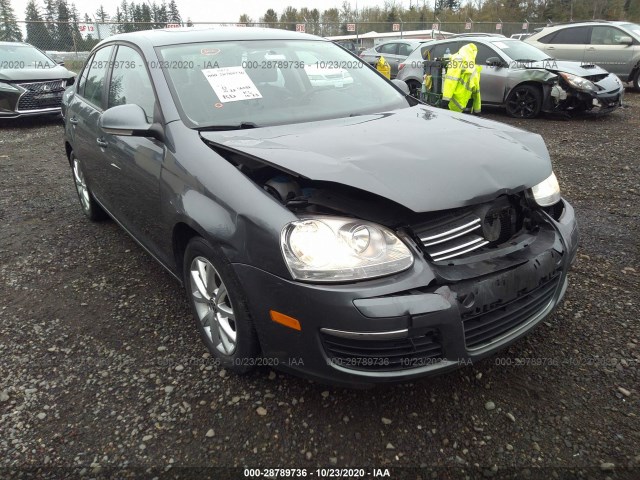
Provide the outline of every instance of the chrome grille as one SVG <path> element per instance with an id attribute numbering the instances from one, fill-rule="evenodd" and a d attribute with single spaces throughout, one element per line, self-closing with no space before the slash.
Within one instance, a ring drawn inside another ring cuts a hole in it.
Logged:
<path id="1" fill-rule="evenodd" d="M 60 107 L 66 83 L 65 80 L 56 80 L 52 81 L 24 83 L 18 85 L 28 91 L 22 94 L 19 101 L 17 110 L 21 111 L 36 110 L 40 109 Z"/>
<path id="2" fill-rule="evenodd" d="M 424 251 L 432 261 L 437 262 L 444 261 L 465 255 L 483 248 L 494 248 L 508 241 L 522 228 L 524 219 L 519 203 L 520 199 L 516 197 L 509 198 L 505 196 L 489 202 L 471 207 L 434 213 L 423 223 L 412 225 L 411 229 L 421 244 Z"/>
<path id="3" fill-rule="evenodd" d="M 452 221 L 432 227 L 418 233 L 420 239 L 426 251 L 433 261 L 441 261 L 456 257 L 483 247 L 490 242 L 482 236 L 481 219 L 472 213 L 464 216 L 457 218 Z"/>

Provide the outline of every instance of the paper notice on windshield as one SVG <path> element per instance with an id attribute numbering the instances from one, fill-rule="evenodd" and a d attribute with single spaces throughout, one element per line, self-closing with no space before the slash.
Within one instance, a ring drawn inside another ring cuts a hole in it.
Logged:
<path id="1" fill-rule="evenodd" d="M 216 94 L 221 103 L 255 99 L 260 99 L 262 96 L 251 79 L 241 65 L 236 67 L 228 67 L 207 69 L 203 69 L 202 72 L 205 76 Z"/>
<path id="2" fill-rule="evenodd" d="M 509 48 L 508 45 L 502 42 L 493 42 L 494 45 L 501 49 L 505 49 Z"/>

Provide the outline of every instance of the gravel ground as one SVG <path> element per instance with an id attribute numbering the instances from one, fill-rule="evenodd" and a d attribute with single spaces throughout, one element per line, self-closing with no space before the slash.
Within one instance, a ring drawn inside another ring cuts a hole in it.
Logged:
<path id="1" fill-rule="evenodd" d="M 0 125 L 0 476 L 190 476 L 198 472 L 183 467 L 258 467 L 307 468 L 328 467 L 389 468 L 393 478 L 640 478 L 640 323 L 638 319 L 640 170 L 636 155 L 640 150 L 640 95 L 628 92 L 625 107 L 604 118 L 513 120 L 496 111 L 483 114 L 542 134 L 548 144 L 563 191 L 576 208 L 581 230 L 581 245 L 564 305 L 533 333 L 499 355 L 455 372 L 417 382 L 363 391 L 332 388 L 262 368 L 244 377 L 232 376 L 210 361 L 196 333 L 181 287 L 111 221 L 92 225 L 81 213 L 62 145 L 63 128 L 57 120 L 32 120 Z M 206 470 L 210 478 L 243 478 L 241 470 Z"/>

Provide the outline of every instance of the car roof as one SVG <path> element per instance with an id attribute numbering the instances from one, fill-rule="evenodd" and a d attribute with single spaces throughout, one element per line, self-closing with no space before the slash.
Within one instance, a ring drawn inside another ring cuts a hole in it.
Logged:
<path id="1" fill-rule="evenodd" d="M 26 46 L 33 47 L 33 45 L 23 42 L 14 42 L 0 41 L 0 46 L 18 46 L 16 45 L 22 46 Z"/>
<path id="2" fill-rule="evenodd" d="M 627 21 L 620 21 L 598 20 L 585 20 L 587 21 L 573 22 L 566 22 L 558 23 L 544 27 L 543 29 L 558 29 L 562 28 L 578 26 L 611 25 L 621 26 L 627 24 L 634 23 Z"/>
<path id="3" fill-rule="evenodd" d="M 498 41 L 513 41 L 517 39 L 514 39 L 505 37 L 485 36 L 479 35 L 481 36 L 473 36 L 449 38 L 441 40 L 437 40 L 433 42 L 434 45 L 438 44 L 463 41 L 485 43 L 490 43 Z"/>
<path id="4" fill-rule="evenodd" d="M 251 27 L 215 27 L 211 28 L 184 27 L 140 31 L 114 35 L 97 45 L 115 41 L 128 41 L 140 45 L 145 45 L 151 47 L 156 47 L 169 45 L 195 43 L 222 41 L 255 40 L 318 40 L 329 41 L 320 37 L 308 34 L 279 29 Z"/>
<path id="5" fill-rule="evenodd" d="M 449 38 L 456 38 L 477 37 L 487 37 L 506 38 L 505 35 L 496 33 L 487 33 L 477 32 L 475 33 L 463 33 L 451 35 Z"/>

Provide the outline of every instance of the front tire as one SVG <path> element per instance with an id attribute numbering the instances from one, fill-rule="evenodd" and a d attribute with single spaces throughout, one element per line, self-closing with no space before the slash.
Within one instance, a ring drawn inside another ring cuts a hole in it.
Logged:
<path id="1" fill-rule="evenodd" d="M 99 221 L 105 219 L 107 215 L 97 202 L 95 200 L 87 183 L 83 168 L 80 161 L 71 151 L 70 158 L 71 167 L 75 185 L 83 213 L 92 221 Z"/>
<path id="2" fill-rule="evenodd" d="M 639 67 L 634 74 L 632 82 L 634 90 L 637 92 L 640 92 L 640 67 Z"/>
<path id="3" fill-rule="evenodd" d="M 249 313 L 245 296 L 239 281 L 231 265 L 220 249 L 214 247 L 201 237 L 195 237 L 188 243 L 184 256 L 184 268 L 183 275 L 186 290 L 199 333 L 209 351 L 225 368 L 240 374 L 246 373 L 254 368 L 259 352 L 259 343 Z"/>
<path id="4" fill-rule="evenodd" d="M 530 85 L 519 85 L 512 90 L 509 95 L 506 102 L 506 109 L 508 114 L 515 118 L 523 118 L 528 119 L 536 117 L 540 112 L 542 101 L 542 97 L 540 89 Z"/>

